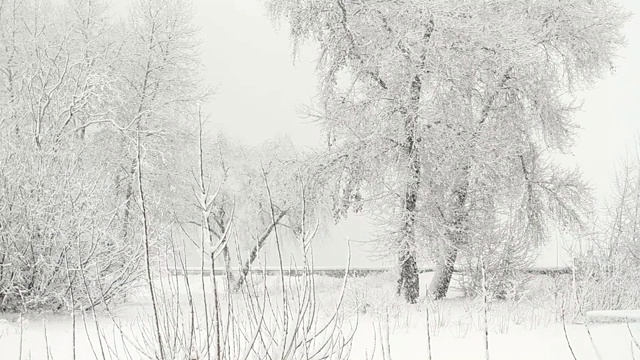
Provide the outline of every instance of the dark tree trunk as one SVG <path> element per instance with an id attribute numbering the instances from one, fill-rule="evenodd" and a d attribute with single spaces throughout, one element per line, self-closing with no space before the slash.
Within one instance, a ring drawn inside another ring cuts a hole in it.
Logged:
<path id="1" fill-rule="evenodd" d="M 432 298 L 437 300 L 445 298 L 449 288 L 453 273 L 458 251 L 457 247 L 449 245 L 443 245 L 443 252 L 442 257 L 437 264 L 433 278 L 428 291 Z"/>
<path id="2" fill-rule="evenodd" d="M 400 274 L 397 291 L 398 294 L 403 294 L 407 303 L 415 304 L 419 296 L 419 279 L 416 259 L 414 251 L 407 249 L 401 249 L 399 252 Z"/>
<path id="3" fill-rule="evenodd" d="M 398 258 L 400 270 L 400 277 L 398 281 L 397 294 L 403 294 L 406 301 L 411 304 L 416 303 L 419 293 L 419 281 L 415 250 L 416 241 L 415 236 L 415 223 L 417 199 L 418 195 L 417 190 L 419 183 L 420 168 L 415 153 L 412 162 L 412 167 L 411 182 L 409 183 L 405 192 L 405 202 L 404 206 L 405 214 L 405 219 L 402 228 L 401 237 L 398 248 Z"/>
<path id="4" fill-rule="evenodd" d="M 421 171 L 419 156 L 416 146 L 417 141 L 416 137 L 417 129 L 417 110 L 420 97 L 421 87 L 422 82 L 420 76 L 415 76 L 411 85 L 411 97 L 412 111 L 406 113 L 405 129 L 406 139 L 405 147 L 407 155 L 409 159 L 409 177 L 405 191 L 404 202 L 404 220 L 401 231 L 401 238 L 398 245 L 398 258 L 400 270 L 400 276 L 397 291 L 398 295 L 403 294 L 406 301 L 411 304 L 416 303 L 419 293 L 419 280 L 415 250 L 416 245 L 415 232 L 415 222 Z"/>
<path id="5" fill-rule="evenodd" d="M 463 166 L 461 175 L 462 183 L 454 192 L 453 217 L 452 227 L 453 229 L 447 232 L 447 238 L 442 247 L 441 259 L 437 263 L 435 273 L 429 288 L 429 292 L 434 299 L 438 300 L 446 297 L 450 285 L 459 248 L 465 241 L 468 214 L 465 208 L 467 199 L 468 187 L 469 166 Z"/>
<path id="6" fill-rule="evenodd" d="M 222 250 L 223 259 L 225 263 L 225 266 L 226 276 L 228 284 L 232 284 L 234 282 L 234 278 L 231 267 L 231 259 L 228 244 L 225 244 Z"/>

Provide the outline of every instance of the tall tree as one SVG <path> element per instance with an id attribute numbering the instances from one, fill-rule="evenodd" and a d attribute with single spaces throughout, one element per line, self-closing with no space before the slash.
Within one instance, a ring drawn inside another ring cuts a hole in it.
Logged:
<path id="1" fill-rule="evenodd" d="M 552 151 L 566 151 L 570 146 L 575 126 L 572 116 L 573 91 L 590 84 L 611 66 L 615 48 L 623 43 L 620 30 L 626 16 L 614 2 L 607 0 L 533 1 L 529 0 L 480 2 L 443 0 L 421 1 L 271 0 L 267 4 L 275 20 L 288 19 L 295 50 L 306 40 L 315 39 L 321 48 L 318 65 L 321 120 L 333 152 L 329 167 L 338 183 L 335 193 L 338 212 L 343 215 L 354 205 L 364 205 L 380 216 L 380 225 L 387 232 L 381 242 L 397 255 L 400 271 L 398 289 L 410 303 L 417 300 L 419 289 L 416 259 L 426 244 L 437 256 L 427 255 L 439 264 L 429 292 L 436 298 L 445 297 L 459 250 L 471 242 L 490 237 L 492 232 L 483 230 L 484 224 L 493 229 L 505 223 L 518 223 L 533 240 L 544 238 L 547 219 L 554 218 L 566 225 L 579 220 L 578 208 L 585 195 L 577 173 L 564 170 L 548 162 Z M 522 205 L 510 215 L 502 211 L 515 201 Z"/>
<path id="2" fill-rule="evenodd" d="M 122 236 L 126 238 L 132 236 L 136 190 L 136 150 L 131 136 L 136 132 L 142 132 L 141 142 L 146 151 L 145 166 L 150 166 L 144 180 L 152 184 L 151 190 L 155 189 L 153 203 L 165 210 L 157 212 L 166 224 L 173 216 L 171 206 L 175 212 L 186 203 L 176 203 L 176 189 L 185 182 L 184 173 L 189 169 L 185 160 L 189 148 L 184 144 L 196 144 L 195 133 L 198 106 L 211 94 L 202 79 L 203 66 L 200 62 L 197 31 L 193 21 L 194 10 L 189 2 L 174 0 L 151 1 L 143 0 L 131 7 L 129 16 L 123 23 L 117 61 L 111 66 L 117 71 L 119 106 L 113 109 L 114 126 L 110 126 L 102 135 L 106 145 L 118 157 L 113 160 L 120 171 L 116 172 L 116 179 L 124 204 L 120 218 L 123 227 Z M 120 142 L 113 142 L 114 137 Z"/>

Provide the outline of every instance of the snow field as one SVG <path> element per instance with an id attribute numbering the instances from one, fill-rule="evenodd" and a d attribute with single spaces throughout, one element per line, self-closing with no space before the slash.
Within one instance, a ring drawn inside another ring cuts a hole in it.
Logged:
<path id="1" fill-rule="evenodd" d="M 341 313 L 346 318 L 343 324 L 345 337 L 357 322 L 358 327 L 354 335 L 350 360 L 385 360 L 385 352 L 395 360 L 429 359 L 428 334 L 431 340 L 431 360 L 464 359 L 484 359 L 484 333 L 481 301 L 461 298 L 451 298 L 435 303 L 423 299 L 417 304 L 408 306 L 394 296 L 395 284 L 389 274 L 363 278 L 351 278 L 346 289 Z M 640 358 L 640 348 L 636 345 L 640 339 L 640 323 L 621 323 L 561 324 L 550 300 L 542 298 L 538 303 L 529 299 L 520 301 L 493 301 L 489 308 L 489 353 L 492 360 L 531 359 L 574 359 L 571 349 L 578 360 L 613 359 L 620 360 Z M 144 339 L 151 339 L 151 305 L 147 290 L 143 288 L 129 298 L 129 302 L 114 309 L 111 316 L 103 312 L 97 315 L 97 323 L 90 314 L 76 317 L 76 359 L 144 359 Z M 0 319 L 0 359 L 73 359 L 72 322 L 70 316 L 48 315 L 19 317 L 14 315 Z M 339 297 L 343 280 L 319 276 L 315 278 L 320 318 L 330 313 Z M 191 296 L 198 313 L 204 309 L 203 294 L 211 291 L 211 278 L 204 278 L 205 289 L 199 276 L 190 276 Z M 268 277 L 265 286 L 273 298 L 277 299 L 280 286 L 279 277 Z M 183 310 L 188 310 L 187 293 L 183 283 L 177 295 Z M 164 279 L 165 291 L 171 288 L 169 284 L 175 282 Z M 235 295 L 232 299 L 236 304 L 242 303 L 242 299 Z M 427 283 L 428 275 L 422 275 L 422 285 Z M 166 300 L 174 299 L 171 292 Z"/>

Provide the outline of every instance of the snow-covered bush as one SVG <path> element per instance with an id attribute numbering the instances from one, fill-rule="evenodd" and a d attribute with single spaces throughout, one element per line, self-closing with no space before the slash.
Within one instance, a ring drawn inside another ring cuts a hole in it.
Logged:
<path id="1" fill-rule="evenodd" d="M 353 314 L 365 314 L 372 315 L 387 312 L 392 316 L 396 315 L 403 304 L 402 300 L 397 297 L 395 285 L 396 281 L 394 272 L 390 271 L 361 277 L 353 277 L 349 281 L 345 296 L 345 310 Z"/>
<path id="2" fill-rule="evenodd" d="M 617 169 L 611 194 L 608 198 L 601 216 L 593 220 L 592 232 L 584 234 L 574 254 L 574 274 L 563 287 L 568 305 L 576 315 L 584 315 L 587 310 L 615 310 L 640 308 L 640 238 L 640 148 L 636 148 L 634 152 L 627 156 Z"/>
<path id="3" fill-rule="evenodd" d="M 64 310 L 72 308 L 89 308 L 95 305 L 117 299 L 133 284 L 141 270 L 139 243 L 122 240 L 115 220 L 117 205 L 111 197 L 113 183 L 107 171 L 98 164 L 88 164 L 80 149 L 74 148 L 34 152 L 19 146 L 9 148 L 4 146 L 5 156 L 0 157 L 0 242 L 0 311 Z"/>

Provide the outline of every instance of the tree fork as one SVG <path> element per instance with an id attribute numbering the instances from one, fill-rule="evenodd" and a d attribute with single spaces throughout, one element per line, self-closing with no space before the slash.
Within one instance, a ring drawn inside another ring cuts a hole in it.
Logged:
<path id="1" fill-rule="evenodd" d="M 454 192 L 455 196 L 455 210 L 453 222 L 453 231 L 449 231 L 447 235 L 448 239 L 448 244 L 444 244 L 442 248 L 443 251 L 442 258 L 437 264 L 435 273 L 428 291 L 434 299 L 438 300 L 446 297 L 451 281 L 455 263 L 457 258 L 458 248 L 463 241 L 464 233 L 464 224 L 466 223 L 468 215 L 464 208 L 467 200 L 469 175 L 470 165 L 466 164 L 461 169 L 462 173 L 461 178 L 463 182 Z M 478 123 L 478 128 L 483 125 L 489 117 L 491 109 L 495 102 L 500 91 L 497 90 L 490 95 L 482 109 L 481 117 Z M 502 89 L 511 78 L 513 68 L 511 65 L 504 73 L 497 88 Z M 477 130 L 471 135 L 474 142 L 478 133 Z"/>
<path id="2" fill-rule="evenodd" d="M 223 237 L 225 233 L 226 235 L 227 229 L 224 222 L 225 213 L 224 209 L 220 208 L 219 207 L 217 215 L 213 213 L 209 216 L 212 218 L 208 221 L 211 223 L 215 223 L 218 228 L 219 234 L 211 228 L 208 229 L 211 235 L 218 238 L 221 242 L 225 240 Z M 225 267 L 226 277 L 227 282 L 230 287 L 234 281 L 234 277 L 231 268 L 231 258 L 229 249 L 228 242 L 225 241 L 222 249 L 222 253 Z"/>

